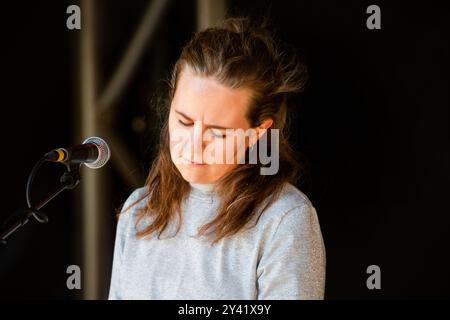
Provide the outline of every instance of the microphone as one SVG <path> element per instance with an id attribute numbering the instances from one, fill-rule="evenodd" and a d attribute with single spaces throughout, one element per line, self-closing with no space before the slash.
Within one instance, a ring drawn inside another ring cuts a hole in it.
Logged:
<path id="1" fill-rule="evenodd" d="M 98 137 L 89 137 L 80 145 L 67 148 L 61 148 L 55 149 L 45 154 L 45 160 L 53 162 L 70 163 L 81 163 L 92 169 L 96 169 L 100 168 L 106 164 L 110 157 L 110 150 L 106 142 L 102 139 Z"/>

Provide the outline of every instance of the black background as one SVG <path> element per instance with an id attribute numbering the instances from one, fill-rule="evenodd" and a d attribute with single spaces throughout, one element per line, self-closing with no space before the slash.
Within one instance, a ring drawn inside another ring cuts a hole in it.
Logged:
<path id="1" fill-rule="evenodd" d="M 450 44 L 449 9 L 439 3 L 340 1 L 229 1 L 229 13 L 233 15 L 270 16 L 279 38 L 304 51 L 311 77 L 308 88 L 298 99 L 292 142 L 308 161 L 309 170 L 299 188 L 307 194 L 317 209 L 327 252 L 326 299 L 365 298 L 450 298 L 450 241 L 448 233 L 450 223 L 448 197 L 450 174 L 449 114 L 450 106 Z M 25 182 L 33 165 L 47 150 L 73 144 L 74 118 L 79 101 L 77 88 L 79 79 L 78 50 L 79 32 L 66 29 L 66 7 L 78 1 L 22 1 L 2 3 L 0 66 L 1 73 L 2 201 L 1 220 L 25 206 Z M 32 221 L 11 237 L 9 243 L 0 249 L 0 299 L 77 299 L 83 292 L 66 289 L 67 265 L 80 264 L 79 213 L 74 211 L 74 195 L 66 191 L 44 209 L 50 216 L 50 222 L 42 226 Z M 195 1 L 173 1 L 120 101 L 120 120 L 116 127 L 141 162 L 142 180 L 151 162 L 158 126 L 149 107 L 149 101 L 177 58 L 180 49 L 195 29 Z M 97 41 L 100 91 L 118 63 L 148 1 L 103 1 L 97 1 L 99 33 Z M 132 192 L 112 168 L 108 168 L 113 183 L 110 224 L 105 226 L 111 233 L 110 257 L 112 253 L 114 230 L 114 209 Z M 64 167 L 45 165 L 35 183 L 35 197 L 42 195 L 58 180 Z M 373 264 L 380 266 L 382 274 L 382 290 L 368 290 L 366 268 Z M 366 9 L 372 3 L 381 7 L 382 30 L 368 30 Z M 146 118 L 148 125 L 145 131 L 133 130 L 132 121 Z"/>

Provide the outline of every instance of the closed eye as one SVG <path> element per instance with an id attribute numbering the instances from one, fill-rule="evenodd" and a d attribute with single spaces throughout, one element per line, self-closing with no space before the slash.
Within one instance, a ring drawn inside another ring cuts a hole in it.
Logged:
<path id="1" fill-rule="evenodd" d="M 226 134 L 217 134 L 213 132 L 213 136 L 217 138 L 226 138 Z M 178 119 L 178 121 L 181 125 L 186 126 L 190 126 L 193 124 L 185 123 L 182 121 Z"/>
<path id="2" fill-rule="evenodd" d="M 177 121 L 184 126 L 188 126 L 192 124 L 185 123 L 180 120 Z"/>
<path id="3" fill-rule="evenodd" d="M 217 134 L 213 132 L 213 136 L 217 138 L 226 138 L 227 135 L 225 134 L 221 134 L 219 133 Z"/>

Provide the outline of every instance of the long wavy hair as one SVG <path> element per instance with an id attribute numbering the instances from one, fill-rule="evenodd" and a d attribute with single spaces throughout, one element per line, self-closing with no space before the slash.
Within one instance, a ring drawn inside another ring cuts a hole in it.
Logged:
<path id="1" fill-rule="evenodd" d="M 288 143 L 289 111 L 292 107 L 288 105 L 290 95 L 303 90 L 307 80 L 307 69 L 296 50 L 278 41 L 268 27 L 267 19 L 259 24 L 248 18 L 227 18 L 220 26 L 209 28 L 194 34 L 190 41 L 184 46 L 168 80 L 167 97 L 162 104 L 163 122 L 157 153 L 145 183 L 146 193 L 121 212 L 123 213 L 145 198 L 146 206 L 138 210 L 136 216 L 136 224 L 145 217 L 153 217 L 152 222 L 136 233 L 136 237 L 144 237 L 158 231 L 158 240 L 170 222 L 175 220 L 177 214 L 180 220 L 176 234 L 180 230 L 182 220 L 181 205 L 190 193 L 191 187 L 175 166 L 170 155 L 170 140 L 168 128 L 170 105 L 174 95 L 180 73 L 185 66 L 189 66 L 200 76 L 211 76 L 224 85 L 231 88 L 246 87 L 252 91 L 252 100 L 247 109 L 242 111 L 253 129 L 269 118 L 273 120 L 272 129 L 279 129 L 279 171 L 273 175 L 261 175 L 259 169 L 263 166 L 257 158 L 257 164 L 251 164 L 246 161 L 228 172 L 217 181 L 215 191 L 219 195 L 220 201 L 215 217 L 206 224 L 198 228 L 198 235 L 213 235 L 212 246 L 223 238 L 237 234 L 256 216 L 256 223 L 260 216 L 277 198 L 286 182 L 294 184 L 300 179 L 303 167 L 298 155 Z M 266 130 L 268 144 L 270 154 L 271 137 L 270 130 Z M 244 159 L 250 158 L 248 148 Z"/>

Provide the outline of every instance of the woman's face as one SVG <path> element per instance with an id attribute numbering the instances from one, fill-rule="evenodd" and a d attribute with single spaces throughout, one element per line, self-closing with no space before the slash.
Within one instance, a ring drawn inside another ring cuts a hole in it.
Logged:
<path id="1" fill-rule="evenodd" d="M 236 134 L 232 129 L 227 132 L 226 128 L 248 130 L 250 126 L 245 116 L 246 111 L 251 99 L 251 92 L 245 88 L 231 89 L 217 82 L 214 78 L 197 76 L 190 67 L 185 66 L 179 77 L 176 90 L 171 104 L 169 119 L 170 150 L 172 160 L 186 181 L 201 183 L 214 183 L 227 172 L 236 167 L 238 158 L 245 154 L 245 148 L 255 140 L 236 139 Z"/>

